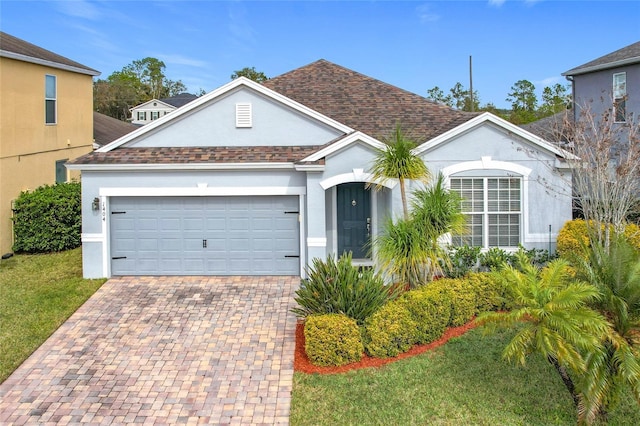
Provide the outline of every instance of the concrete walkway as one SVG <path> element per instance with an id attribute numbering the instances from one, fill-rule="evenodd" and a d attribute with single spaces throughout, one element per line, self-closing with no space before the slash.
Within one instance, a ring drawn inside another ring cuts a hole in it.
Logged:
<path id="1" fill-rule="evenodd" d="M 289 310 L 294 305 L 293 294 L 298 287 L 298 277 L 125 277 L 109 280 L 21 366 L 0 387 L 0 424 L 288 424 L 292 384 L 296 318 Z"/>

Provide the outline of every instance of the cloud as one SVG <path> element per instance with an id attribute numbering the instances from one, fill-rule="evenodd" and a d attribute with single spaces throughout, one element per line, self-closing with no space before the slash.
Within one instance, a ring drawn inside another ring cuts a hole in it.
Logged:
<path id="1" fill-rule="evenodd" d="M 541 80 L 535 82 L 536 85 L 543 88 L 548 86 L 552 86 L 556 84 L 557 83 L 564 84 L 562 85 L 567 84 L 567 82 L 565 78 L 561 76 L 551 76 L 553 77 L 548 77 Z"/>
<path id="2" fill-rule="evenodd" d="M 488 0 L 489 5 L 491 6 L 500 7 L 504 4 L 506 0 Z"/>
<path id="3" fill-rule="evenodd" d="M 240 46 L 247 47 L 247 45 L 253 45 L 255 40 L 255 31 L 246 18 L 246 8 L 242 4 L 233 2 L 228 9 L 228 29 L 235 43 Z"/>
<path id="4" fill-rule="evenodd" d="M 157 57 L 166 63 L 164 64 L 182 65 L 194 67 L 205 68 L 209 65 L 204 61 L 187 57 L 177 54 L 164 54 L 158 53 L 151 56 Z"/>
<path id="5" fill-rule="evenodd" d="M 68 16 L 95 21 L 102 19 L 102 15 L 96 6 L 84 0 L 71 0 L 69 1 L 62 1 L 54 3 L 60 12 Z"/>
<path id="6" fill-rule="evenodd" d="M 421 23 L 426 23 L 438 21 L 440 19 L 440 15 L 436 14 L 431 11 L 431 7 L 427 4 L 424 4 L 417 7 L 416 10 L 419 19 Z"/>

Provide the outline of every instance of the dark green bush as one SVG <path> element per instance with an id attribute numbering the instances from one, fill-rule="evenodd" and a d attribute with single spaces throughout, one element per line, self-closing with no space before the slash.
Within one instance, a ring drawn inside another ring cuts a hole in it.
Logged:
<path id="1" fill-rule="evenodd" d="M 451 315 L 447 325 L 452 326 L 459 326 L 464 324 L 472 319 L 476 312 L 476 294 L 469 281 L 462 279 L 457 279 L 445 278 L 433 282 L 428 285 L 435 292 L 443 292 L 451 299 Z"/>
<path id="2" fill-rule="evenodd" d="M 479 262 L 481 266 L 487 270 L 497 270 L 501 268 L 505 265 L 509 265 L 513 263 L 513 258 L 512 254 L 498 247 L 493 247 L 479 255 Z"/>
<path id="3" fill-rule="evenodd" d="M 359 328 L 355 320 L 341 314 L 326 314 L 324 315 L 312 315 L 306 318 L 304 330 L 305 336 L 305 351 L 312 364 L 320 366 L 339 366 L 359 361 L 362 357 L 364 349 Z"/>
<path id="4" fill-rule="evenodd" d="M 429 343 L 438 339 L 443 335 L 451 316 L 451 300 L 447 292 L 439 291 L 428 285 L 419 289 L 408 292 L 404 294 L 395 302 L 405 306 L 409 311 L 416 324 L 416 334 L 415 343 L 420 344 Z"/>
<path id="5" fill-rule="evenodd" d="M 60 251 L 75 248 L 81 245 L 81 190 L 80 183 L 73 182 L 42 186 L 31 192 L 22 192 L 14 204 L 14 227 L 15 239 L 13 250 L 17 252 L 26 252 L 35 253 Z"/>
<path id="6" fill-rule="evenodd" d="M 356 320 L 359 325 L 363 324 L 366 319 L 379 309 L 388 301 L 398 297 L 399 289 L 385 285 L 383 279 L 371 269 L 359 269 L 353 266 L 351 260 L 351 254 L 344 254 L 336 261 L 330 254 L 325 261 L 314 259 L 312 268 L 307 271 L 308 278 L 302 280 L 300 288 L 296 292 L 295 302 L 300 306 L 291 310 L 298 316 L 303 318 L 313 314 L 341 313 Z"/>
<path id="7" fill-rule="evenodd" d="M 398 299 L 385 305 L 365 321 L 364 340 L 365 351 L 370 355 L 374 357 L 381 358 L 394 357 L 401 353 L 408 351 L 416 341 L 417 329 L 417 324 L 412 318 L 410 311 Z"/>
<path id="8" fill-rule="evenodd" d="M 448 249 L 449 262 L 442 261 L 441 264 L 445 276 L 451 278 L 460 278 L 477 269 L 478 261 L 481 251 L 481 247 L 477 246 L 450 246 Z"/>

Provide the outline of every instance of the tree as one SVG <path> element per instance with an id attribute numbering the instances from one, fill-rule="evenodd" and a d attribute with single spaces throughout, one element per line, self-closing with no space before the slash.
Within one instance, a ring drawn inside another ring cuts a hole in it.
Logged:
<path id="1" fill-rule="evenodd" d="M 591 351 L 587 354 L 586 366 L 581 385 L 580 417 L 589 424 L 598 417 L 606 417 L 606 412 L 617 404 L 624 385 L 629 385 L 636 399 L 640 402 L 640 366 L 638 350 L 640 331 L 640 258 L 635 248 L 621 235 L 614 235 L 608 249 L 601 243 L 592 244 L 588 251 L 588 257 L 576 256 L 573 260 L 576 267 L 577 277 L 592 284 L 599 291 L 599 296 L 592 301 L 594 307 L 609 320 L 610 326 L 607 328 L 599 349 Z"/>
<path id="2" fill-rule="evenodd" d="M 447 257 L 445 248 L 440 244 L 439 238 L 444 234 L 461 230 L 465 222 L 464 216 L 460 211 L 460 198 L 457 193 L 447 190 L 444 183 L 444 177 L 440 174 L 435 182 L 430 186 L 414 191 L 411 203 L 412 207 L 410 218 L 399 219 L 394 223 L 392 218 L 387 219 L 382 232 L 374 241 L 374 245 L 377 249 L 376 254 L 381 267 L 393 276 L 399 282 L 407 284 L 412 288 L 432 280 L 434 275 L 443 272 L 439 260 Z"/>
<path id="3" fill-rule="evenodd" d="M 372 165 L 371 170 L 374 180 L 378 182 L 375 188 L 379 189 L 390 179 L 397 179 L 400 187 L 405 221 L 409 219 L 406 191 L 406 180 L 414 180 L 425 181 L 430 178 L 430 173 L 423 160 L 412 151 L 418 144 L 404 133 L 399 122 L 391 135 L 383 139 L 385 146 L 376 150 L 376 156 Z"/>
<path id="4" fill-rule="evenodd" d="M 502 273 L 514 295 L 516 307 L 509 312 L 493 312 L 481 314 L 478 319 L 479 323 L 488 325 L 487 332 L 493 331 L 497 326 L 507 326 L 522 325 L 503 351 L 504 358 L 524 365 L 529 354 L 536 353 L 542 355 L 556 369 L 567 389 L 571 394 L 577 408 L 580 403 L 579 390 L 571 374 L 577 377 L 586 371 L 586 363 L 582 353 L 590 353 L 597 349 L 607 327 L 607 323 L 604 317 L 588 306 L 599 294 L 596 288 L 586 283 L 574 281 L 571 276 L 568 262 L 562 259 L 552 261 L 542 270 L 529 263 L 523 255 L 519 254 L 519 270 L 507 265 Z"/>
<path id="5" fill-rule="evenodd" d="M 539 109 L 538 114 L 540 118 L 552 115 L 567 109 L 569 103 L 570 97 L 568 94 L 568 87 L 558 83 L 552 86 L 548 86 L 543 89 L 542 98 L 542 104 Z"/>
<path id="6" fill-rule="evenodd" d="M 507 101 L 511 102 L 512 110 L 510 121 L 516 124 L 525 124 L 536 120 L 537 98 L 535 91 L 535 85 L 527 80 L 519 80 L 511 87 L 511 91 L 506 99 Z"/>
<path id="7" fill-rule="evenodd" d="M 256 71 L 255 67 L 246 67 L 242 69 L 234 71 L 234 73 L 229 77 L 233 80 L 238 78 L 242 76 L 259 83 L 261 83 L 269 79 L 263 72 Z"/>
<path id="8" fill-rule="evenodd" d="M 437 103 L 446 105 L 452 107 L 453 103 L 452 99 L 450 95 L 445 95 L 443 91 L 437 86 L 435 86 L 431 89 L 427 89 L 427 98 Z"/>
<path id="9" fill-rule="evenodd" d="M 186 91 L 186 86 L 180 81 L 174 81 L 166 78 L 164 73 L 165 63 L 155 58 L 148 57 L 140 60 L 136 60 L 108 76 L 106 80 L 98 79 L 94 84 L 94 109 L 105 114 L 125 121 L 129 115 L 129 108 L 152 99 L 158 99 L 173 96 Z"/>
<path id="10" fill-rule="evenodd" d="M 592 110 L 592 102 L 579 107 L 578 117 L 574 120 L 573 115 L 567 112 L 563 121 L 555 128 L 560 140 L 569 141 L 562 147 L 572 154 L 565 159 L 573 172 L 573 188 L 578 208 L 590 227 L 591 238 L 607 247 L 612 227 L 618 233 L 623 233 L 627 216 L 634 212 L 640 192 L 640 142 L 639 127 L 631 116 L 626 124 L 615 123 L 610 108 L 601 113 L 597 113 Z"/>

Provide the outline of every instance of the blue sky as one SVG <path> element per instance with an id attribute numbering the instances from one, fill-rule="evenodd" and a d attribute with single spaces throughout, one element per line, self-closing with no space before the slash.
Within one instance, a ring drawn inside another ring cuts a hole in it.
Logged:
<path id="1" fill-rule="evenodd" d="M 446 91 L 459 81 L 469 87 L 469 55 L 473 56 L 473 83 L 483 103 L 491 102 L 500 107 L 509 107 L 505 99 L 513 83 L 522 79 L 532 81 L 540 93 L 544 86 L 566 82 L 560 73 L 640 40 L 640 1 L 518 1 L 512 0 L 442 1 L 207 1 L 120 1 L 112 0 L 22 1 L 0 0 L 0 30 L 13 35 L 101 71 L 104 78 L 135 60 L 150 56 L 164 60 L 168 78 L 183 81 L 191 92 L 212 90 L 228 82 L 232 73 L 245 67 L 254 67 L 271 78 L 322 58 L 424 96 L 428 89 L 438 86 Z"/>

